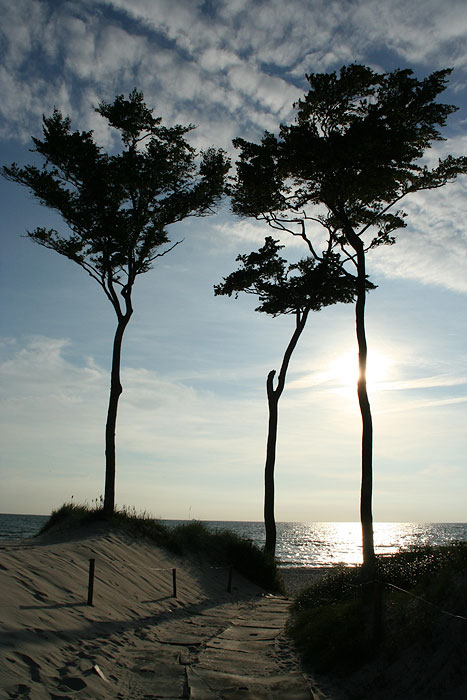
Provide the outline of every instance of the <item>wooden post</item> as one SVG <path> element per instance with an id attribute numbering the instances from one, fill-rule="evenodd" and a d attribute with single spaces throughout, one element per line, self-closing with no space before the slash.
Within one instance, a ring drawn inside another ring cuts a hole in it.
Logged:
<path id="1" fill-rule="evenodd" d="M 89 567 L 88 590 L 88 597 L 87 604 L 91 606 L 93 605 L 93 597 L 94 583 L 95 563 L 95 559 L 91 558 L 89 561 Z"/>
<path id="2" fill-rule="evenodd" d="M 232 585 L 232 580 L 233 570 L 233 566 L 229 567 L 228 579 L 227 588 L 227 592 L 231 593 Z"/>
<path id="3" fill-rule="evenodd" d="M 173 597 L 176 598 L 177 596 L 176 574 L 176 570 L 175 568 L 172 570 L 173 586 Z"/>

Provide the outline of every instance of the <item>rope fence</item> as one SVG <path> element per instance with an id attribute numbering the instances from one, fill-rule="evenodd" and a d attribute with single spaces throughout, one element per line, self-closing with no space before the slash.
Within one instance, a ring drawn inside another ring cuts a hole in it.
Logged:
<path id="1" fill-rule="evenodd" d="M 350 584 L 352 588 L 362 588 L 369 585 L 392 588 L 420 601 L 428 606 L 435 608 L 439 612 L 446 615 L 463 621 L 467 621 L 467 617 L 462 615 L 455 614 L 448 611 L 444 610 L 437 605 L 413 593 L 394 584 L 384 581 L 378 579 L 374 579 L 360 584 Z"/>
<path id="2" fill-rule="evenodd" d="M 87 605 L 93 606 L 94 585 L 95 575 L 95 558 L 91 558 L 89 561 L 88 588 Z M 172 597 L 177 598 L 177 569 L 168 567 L 160 568 L 150 567 L 150 571 L 172 571 Z M 228 569 L 227 585 L 226 589 L 228 593 L 232 593 L 233 567 L 231 566 L 229 567 L 209 567 L 207 568 L 220 570 L 221 569 Z"/>
<path id="3" fill-rule="evenodd" d="M 455 614 L 448 611 L 444 610 L 435 604 L 411 592 L 390 583 L 385 583 L 383 582 L 386 586 L 402 592 L 436 609 L 440 612 L 451 617 L 459 619 L 467 622 L 467 617 L 460 615 Z"/>
<path id="4" fill-rule="evenodd" d="M 409 591 L 391 583 L 375 579 L 361 584 L 354 585 L 351 587 L 359 588 L 370 585 L 377 585 L 381 587 L 385 587 L 396 590 L 416 599 L 429 606 L 435 608 L 439 612 L 450 617 L 464 621 L 467 621 L 467 617 L 444 610 L 435 604 Z M 87 605 L 93 606 L 94 583 L 95 577 L 95 557 L 89 560 L 88 590 Z M 151 567 L 150 570 L 155 571 L 172 571 L 172 596 L 177 599 L 177 569 L 168 567 L 162 568 L 157 568 Z M 207 567 L 211 569 L 228 569 L 227 585 L 226 589 L 229 594 L 232 590 L 233 568 L 231 565 L 230 567 Z"/>

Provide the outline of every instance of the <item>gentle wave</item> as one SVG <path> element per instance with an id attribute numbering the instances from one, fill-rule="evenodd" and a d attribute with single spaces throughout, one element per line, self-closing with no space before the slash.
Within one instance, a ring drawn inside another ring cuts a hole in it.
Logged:
<path id="1" fill-rule="evenodd" d="M 277 546 L 276 555 L 281 565 L 287 567 L 307 567 L 311 568 L 334 565 L 340 563 L 349 566 L 361 564 L 362 560 L 361 533 L 361 524 L 356 522 L 323 522 L 319 523 L 277 523 Z M 467 523 L 383 523 L 375 522 L 374 527 L 375 550 L 377 554 L 391 554 L 402 548 L 427 544 L 437 545 L 450 543 L 456 540 L 467 540 Z M 0 514 L 0 539 L 15 539 L 31 537 L 37 533 L 49 516 Z M 261 548 L 265 543 L 264 524 L 260 522 L 207 521 L 205 524 L 214 531 L 227 529 L 232 530 L 241 536 L 251 540 Z M 188 521 L 162 521 L 169 525 L 177 525 Z"/>

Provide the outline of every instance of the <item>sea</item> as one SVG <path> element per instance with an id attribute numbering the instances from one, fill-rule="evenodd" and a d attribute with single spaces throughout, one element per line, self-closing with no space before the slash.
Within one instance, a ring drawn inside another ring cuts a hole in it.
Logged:
<path id="1" fill-rule="evenodd" d="M 277 542 L 276 555 L 282 567 L 302 567 L 311 568 L 335 565 L 341 563 L 347 566 L 362 564 L 361 525 L 357 522 L 317 522 L 307 523 L 281 522 L 277 525 Z M 375 550 L 377 554 L 389 554 L 414 546 L 430 544 L 435 545 L 448 544 L 458 540 L 467 541 L 467 523 L 416 523 L 374 522 Z M 47 520 L 49 516 L 37 515 L 0 514 L 0 540 L 12 540 L 34 537 Z M 261 548 L 264 544 L 264 524 L 260 522 L 204 521 L 212 531 L 231 530 L 244 537 L 251 540 Z M 170 526 L 181 524 L 189 521 L 166 520 L 162 522 Z"/>

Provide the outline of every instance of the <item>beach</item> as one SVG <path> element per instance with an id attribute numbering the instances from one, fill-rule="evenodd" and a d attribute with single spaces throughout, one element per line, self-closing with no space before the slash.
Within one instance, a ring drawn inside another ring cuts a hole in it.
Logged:
<path id="1" fill-rule="evenodd" d="M 439 637 L 433 652 L 416 641 L 401 657 L 388 649 L 380 658 L 344 676 L 317 676 L 303 666 L 285 632 L 292 596 L 331 568 L 281 568 L 286 595 L 272 595 L 227 567 L 214 567 L 205 560 L 176 555 L 152 543 L 100 522 L 86 527 L 32 538 L 0 542 L 0 699 L 13 700 L 404 700 L 412 699 L 457 700 L 464 697 L 467 687 L 464 666 L 458 666 L 452 650 L 466 646 L 461 634 L 466 621 L 440 614 Z M 91 602 L 89 584 L 90 561 L 95 568 Z"/>
<path id="2" fill-rule="evenodd" d="M 284 596 L 271 596 L 235 572 L 229 582 L 229 570 L 172 554 L 147 541 L 139 540 L 101 524 L 77 536 L 70 533 L 0 543 L 1 636 L 0 697 L 65 700 L 76 698 L 110 699 L 221 698 L 319 700 L 325 696 L 310 677 L 303 674 L 299 661 L 284 631 L 290 601 Z M 95 561 L 92 604 L 88 604 L 90 559 Z M 296 589 L 298 580 L 296 575 L 289 587 Z"/>

